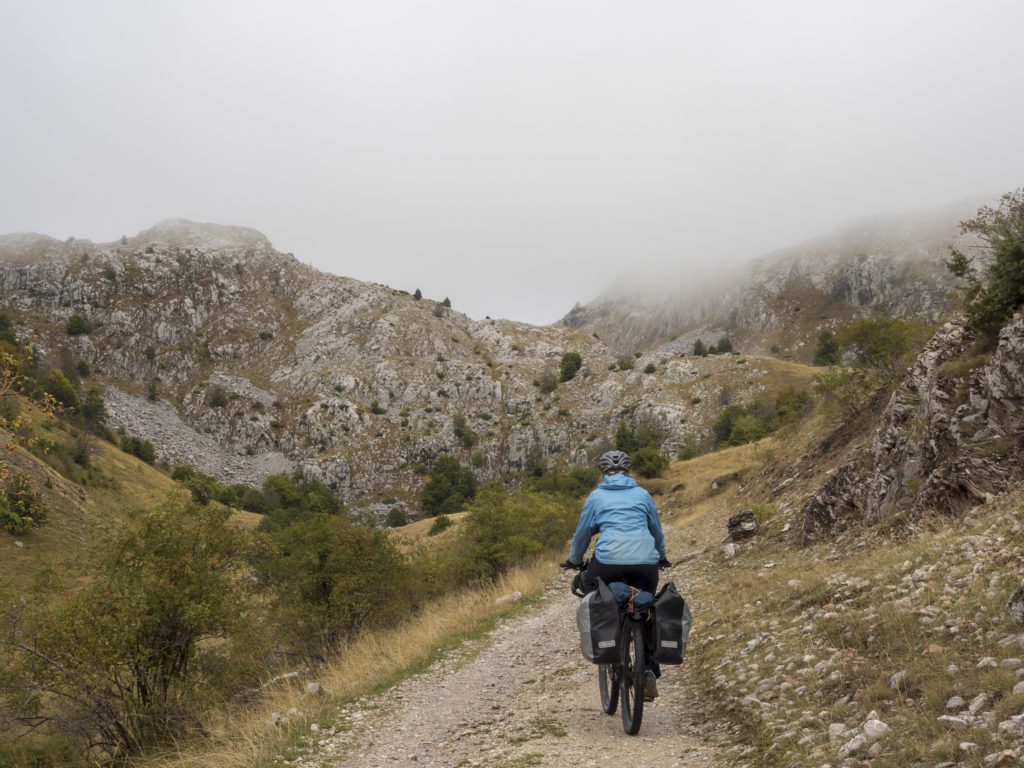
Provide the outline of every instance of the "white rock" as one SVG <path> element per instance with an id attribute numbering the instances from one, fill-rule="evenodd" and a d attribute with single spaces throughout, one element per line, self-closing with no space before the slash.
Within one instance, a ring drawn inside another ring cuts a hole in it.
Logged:
<path id="1" fill-rule="evenodd" d="M 889 725 L 882 721 L 877 719 L 869 719 L 863 724 L 862 729 L 864 735 L 868 743 L 872 744 L 885 736 L 891 729 Z"/>
<path id="2" fill-rule="evenodd" d="M 945 708 L 948 710 L 956 710 L 961 709 L 967 705 L 966 700 L 959 696 L 952 696 L 946 703 Z"/>
<path id="3" fill-rule="evenodd" d="M 306 693 L 313 696 L 319 695 L 322 691 L 320 684 L 317 682 L 308 682 L 305 687 Z"/>
<path id="4" fill-rule="evenodd" d="M 730 559 L 734 558 L 737 554 L 739 550 L 739 546 L 736 544 L 731 542 L 726 544 L 723 548 L 723 555 L 725 559 Z"/>
<path id="5" fill-rule="evenodd" d="M 901 670 L 893 674 L 889 679 L 889 686 L 894 689 L 897 689 L 905 680 L 908 674 L 907 670 Z"/>
<path id="6" fill-rule="evenodd" d="M 521 591 L 515 591 L 514 592 L 500 597 L 495 600 L 495 605 L 503 605 L 513 603 L 517 603 L 523 599 L 524 595 Z"/>
<path id="7" fill-rule="evenodd" d="M 866 745 L 866 737 L 862 734 L 857 734 L 844 745 L 838 752 L 838 758 L 843 759 L 862 750 Z"/>
<path id="8" fill-rule="evenodd" d="M 985 707 L 989 699 L 988 694 L 982 693 L 976 696 L 970 703 L 968 707 L 969 712 L 973 715 L 976 714 Z"/>

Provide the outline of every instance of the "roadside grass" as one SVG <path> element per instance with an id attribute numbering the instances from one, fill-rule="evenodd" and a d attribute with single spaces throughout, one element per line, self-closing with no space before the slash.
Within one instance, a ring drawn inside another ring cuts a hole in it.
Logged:
<path id="1" fill-rule="evenodd" d="M 287 685 L 272 691 L 256 704 L 226 709 L 207 725 L 209 736 L 201 741 L 180 744 L 174 752 L 136 761 L 140 768 L 256 768 L 274 765 L 278 756 L 297 755 L 315 749 L 309 726 L 315 723 L 324 729 L 332 726 L 342 731 L 346 726 L 339 709 L 363 697 L 372 697 L 411 676 L 424 671 L 445 654 L 493 629 L 499 620 L 518 611 L 542 592 L 556 570 L 554 560 L 545 558 L 507 574 L 493 584 L 448 595 L 428 605 L 406 623 L 393 629 L 361 635 L 307 680 L 315 679 L 322 686 L 322 696 L 306 695 L 304 685 Z M 293 716 L 285 726 L 270 725 L 271 713 L 284 713 L 293 708 L 302 714 Z M 497 598 L 516 591 L 522 592 L 526 599 L 518 603 L 495 604 Z"/>

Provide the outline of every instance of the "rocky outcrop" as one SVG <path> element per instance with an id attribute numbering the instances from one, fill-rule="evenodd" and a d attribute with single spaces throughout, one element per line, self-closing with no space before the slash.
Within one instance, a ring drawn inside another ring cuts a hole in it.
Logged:
<path id="1" fill-rule="evenodd" d="M 1004 488 L 1018 466 L 1024 429 L 1024 314 L 1019 314 L 1001 332 L 997 348 L 987 359 L 978 360 L 969 356 L 973 339 L 962 323 L 948 323 L 933 336 L 889 401 L 869 450 L 863 451 L 838 469 L 805 507 L 805 537 L 810 539 L 842 518 L 855 515 L 869 523 L 887 518 L 898 510 L 930 509 L 954 512 L 984 501 L 988 495 Z"/>
<path id="2" fill-rule="evenodd" d="M 753 358 L 740 367 L 731 356 L 695 360 L 670 353 L 644 356 L 621 366 L 618 352 L 591 334 L 561 326 L 539 327 L 499 320 L 476 321 L 438 303 L 383 286 L 321 273 L 274 249 L 264 236 L 251 230 L 173 220 L 118 243 L 62 242 L 36 235 L 0 237 L 0 306 L 52 361 L 80 358 L 89 364 L 96 382 L 107 388 L 112 425 L 153 440 L 162 459 L 193 464 L 225 481 L 259 483 L 268 472 L 291 467 L 327 483 L 348 500 L 411 499 L 422 482 L 422 473 L 441 453 L 453 453 L 485 480 L 534 462 L 579 463 L 604 446 L 621 422 L 657 421 L 667 436 L 664 448 L 670 456 L 687 440 L 708 435 L 724 389 L 739 403 L 760 395 L 769 369 Z M 558 383 L 561 355 L 578 351 L 584 364 L 571 381 Z M 69 337 L 64 326 L 73 314 L 83 315 L 93 326 L 92 332 Z"/>

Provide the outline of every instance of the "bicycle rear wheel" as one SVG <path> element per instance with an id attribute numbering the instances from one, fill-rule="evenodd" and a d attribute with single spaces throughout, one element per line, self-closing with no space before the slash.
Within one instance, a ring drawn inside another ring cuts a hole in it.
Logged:
<path id="1" fill-rule="evenodd" d="M 628 620 L 623 623 L 622 642 L 622 659 L 620 667 L 620 684 L 621 714 L 624 731 L 629 735 L 635 735 L 639 732 L 643 715 L 646 662 L 644 644 L 644 626 L 640 621 Z"/>
<path id="2" fill-rule="evenodd" d="M 600 664 L 599 669 L 599 682 L 602 710 L 605 714 L 614 715 L 618 707 L 620 692 L 620 684 L 617 664 Z"/>

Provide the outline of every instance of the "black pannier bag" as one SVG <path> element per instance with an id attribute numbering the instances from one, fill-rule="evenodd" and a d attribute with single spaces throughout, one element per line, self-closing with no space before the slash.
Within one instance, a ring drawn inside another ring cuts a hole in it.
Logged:
<path id="1" fill-rule="evenodd" d="M 581 651 L 588 660 L 596 664 L 616 663 L 619 659 L 618 637 L 619 633 L 619 609 L 615 597 L 603 580 L 597 579 L 597 589 L 586 594 L 582 599 L 577 609 L 577 625 L 579 630 Z"/>
<path id="2" fill-rule="evenodd" d="M 689 607 L 672 582 L 668 582 L 658 593 L 654 602 L 654 660 L 660 664 L 677 665 L 683 662 L 692 620 Z"/>

